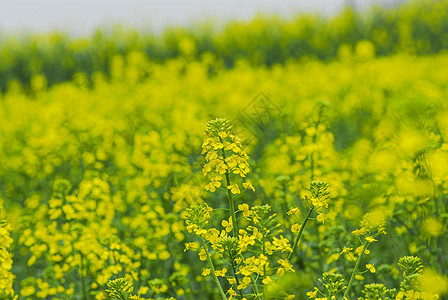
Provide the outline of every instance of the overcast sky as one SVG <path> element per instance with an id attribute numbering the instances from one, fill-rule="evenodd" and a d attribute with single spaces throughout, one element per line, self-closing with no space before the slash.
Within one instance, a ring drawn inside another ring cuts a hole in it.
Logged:
<path id="1" fill-rule="evenodd" d="M 286 17 L 299 12 L 319 12 L 326 15 L 335 13 L 342 9 L 345 3 L 349 1 L 356 3 L 357 7 L 362 8 L 369 6 L 373 3 L 398 2 L 404 0 L 227 0 L 223 1 L 219 0 L 0 0 L 0 32 L 9 32 L 14 33 L 24 31 L 32 31 L 47 32 L 56 29 L 64 30 L 77 35 L 91 34 L 98 26 L 106 26 L 119 23 L 128 26 L 144 29 L 150 29 L 157 32 L 169 25 L 178 25 L 185 26 L 201 20 L 213 18 L 224 21 L 234 18 L 241 19 L 248 19 L 260 12 L 271 14 L 275 13 Z"/>

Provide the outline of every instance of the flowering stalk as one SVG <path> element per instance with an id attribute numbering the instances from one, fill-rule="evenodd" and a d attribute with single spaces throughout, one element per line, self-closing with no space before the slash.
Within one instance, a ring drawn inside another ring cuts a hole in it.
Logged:
<path id="1" fill-rule="evenodd" d="M 327 202 L 330 193 L 328 189 L 330 185 L 324 181 L 312 181 L 307 189 L 311 195 L 311 204 L 309 204 L 309 210 L 303 223 L 300 228 L 298 233 L 296 237 L 291 251 L 288 257 L 288 261 L 290 261 L 300 239 L 304 229 L 314 209 L 327 208 L 328 206 Z M 319 216 L 324 215 L 320 213 L 317 218 L 319 221 Z M 309 196 L 304 199 L 308 199 Z"/>
<path id="2" fill-rule="evenodd" d="M 228 188 L 231 186 L 230 180 L 229 167 L 226 161 L 226 157 L 225 152 L 223 147 L 222 151 L 223 161 L 227 168 L 225 173 L 226 181 L 227 197 L 228 195 L 229 206 L 231 213 L 232 220 L 233 236 L 237 238 L 238 236 L 238 227 L 236 219 L 234 203 L 231 191 L 232 190 Z M 223 138 L 219 137 L 220 142 L 223 143 L 222 139 Z"/>
<path id="3" fill-rule="evenodd" d="M 291 251 L 288 256 L 288 261 L 290 261 L 294 252 L 301 237 L 303 230 L 306 225 L 308 220 L 309 220 L 310 216 L 314 209 L 314 206 L 312 206 L 309 210 L 307 215 L 296 237 Z"/>
<path id="4" fill-rule="evenodd" d="M 238 226 L 237 224 L 235 210 L 233 198 L 231 190 L 229 187 L 231 186 L 230 180 L 229 167 L 227 163 L 226 156 L 224 149 L 223 147 L 222 149 L 222 153 L 224 164 L 226 167 L 225 178 L 226 176 L 226 186 L 228 199 L 229 203 L 229 207 L 231 212 L 232 223 L 233 235 L 236 238 L 238 238 Z M 254 291 L 257 295 L 259 292 L 258 287 L 255 279 L 252 275 L 250 276 L 252 284 L 254 288 Z M 238 286 L 239 285 L 239 281 L 237 276 L 236 274 L 236 270 L 234 266 L 234 262 L 232 260 L 232 266 L 235 277 L 237 281 Z M 223 143 L 221 136 L 218 136 L 221 143 Z M 243 299 L 243 295 L 241 290 L 239 290 L 241 296 Z M 244 257 L 240 254 L 241 259 L 244 260 Z"/>
<path id="5" fill-rule="evenodd" d="M 207 248 L 205 244 L 204 239 L 205 238 L 201 237 L 202 248 L 203 248 L 206 254 L 207 258 L 207 260 L 211 269 L 211 274 L 213 279 L 216 283 L 220 292 L 221 296 L 223 300 L 227 300 L 227 298 L 217 277 L 215 273 L 215 269 Z"/>
<path id="6" fill-rule="evenodd" d="M 13 241 L 10 235 L 12 229 L 9 223 L 1 217 L 2 207 L 0 204 L 0 257 L 1 261 L 0 268 L 0 299 L 3 295 L 7 299 L 14 297 L 13 282 L 14 276 L 11 272 L 13 262 L 12 259 L 12 255 L 9 251 L 9 248 Z M 2 200 L 0 197 L 0 201 Z"/>
<path id="7" fill-rule="evenodd" d="M 86 300 L 87 298 L 86 281 L 86 277 L 85 279 L 83 267 L 84 256 L 82 252 L 80 252 L 81 259 L 80 260 L 80 267 L 81 285 L 83 293 L 83 299 Z"/>
<path id="8" fill-rule="evenodd" d="M 359 255 L 352 273 L 346 290 L 343 296 L 343 299 L 346 299 L 346 297 L 348 294 L 354 279 L 355 275 L 360 263 L 362 257 L 367 248 L 370 243 L 366 240 L 363 245 L 363 247 L 361 252 Z"/>
<path id="9" fill-rule="evenodd" d="M 230 174 L 233 174 L 245 178 L 246 174 L 250 172 L 249 166 L 247 162 L 248 156 L 241 148 L 241 143 L 239 138 L 233 134 L 233 127 L 227 119 L 215 119 L 208 123 L 205 133 L 207 137 L 202 146 L 202 154 L 206 154 L 206 163 L 203 168 L 203 174 L 214 173 L 215 176 L 211 178 L 211 181 L 205 188 L 211 192 L 215 192 L 217 188 L 221 187 L 222 175 L 225 175 L 225 187 L 227 191 L 229 206 L 231 213 L 233 236 L 238 238 L 238 226 L 235 213 L 235 206 L 232 194 L 240 194 L 240 189 L 237 183 L 231 184 Z M 255 190 L 250 182 L 246 182 L 242 185 L 247 189 Z"/>
<path id="10" fill-rule="evenodd" d="M 203 168 L 204 175 L 210 173 L 215 174 L 205 188 L 211 192 L 215 192 L 217 188 L 221 187 L 222 175 L 225 175 L 225 187 L 227 191 L 230 212 L 231 212 L 232 231 L 234 239 L 238 239 L 238 233 L 239 233 L 234 204 L 233 194 L 240 194 L 240 189 L 238 183 L 231 184 L 231 174 L 245 178 L 250 171 L 248 161 L 248 157 L 244 150 L 242 150 L 241 140 L 233 134 L 233 127 L 228 120 L 219 118 L 208 122 L 205 132 L 206 138 L 202 146 L 202 154 L 206 154 L 206 163 Z M 255 293 L 258 294 L 258 287 L 255 279 L 252 275 L 250 276 L 253 287 Z M 242 184 L 245 189 L 255 190 L 250 182 L 243 182 Z M 233 264 L 232 266 L 236 278 L 237 269 Z M 238 255 L 244 263 L 244 258 L 240 252 Z"/>
<path id="11" fill-rule="evenodd" d="M 266 249 L 265 238 L 265 234 L 263 231 L 263 236 L 262 241 L 263 245 L 262 246 L 262 252 L 265 257 L 267 257 Z M 264 264 L 263 267 L 263 279 L 264 281 L 267 277 L 267 273 L 266 264 Z M 263 295 L 266 295 L 266 284 L 264 284 L 263 289 Z M 264 283 L 263 280 L 262 282 Z"/>
<path id="12" fill-rule="evenodd" d="M 235 265 L 234 259 L 230 251 L 229 252 L 228 254 L 230 259 L 233 272 L 235 280 L 236 280 L 237 286 L 241 285 L 240 284 L 237 274 L 237 273 Z M 241 290 L 239 290 L 239 291 L 241 298 L 244 298 L 244 296 Z"/>

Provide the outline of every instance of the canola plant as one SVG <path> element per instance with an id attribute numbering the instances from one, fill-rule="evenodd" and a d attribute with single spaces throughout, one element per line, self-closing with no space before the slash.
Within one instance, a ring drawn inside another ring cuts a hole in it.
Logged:
<path id="1" fill-rule="evenodd" d="M 174 43 L 177 50 L 162 58 L 151 57 L 142 47 L 120 52 L 111 38 L 107 55 L 89 65 L 65 64 L 49 67 L 51 49 L 61 41 L 56 39 L 38 53 L 18 52 L 14 44 L 2 45 L 1 59 L 11 64 L 1 64 L 0 125 L 0 299 L 396 299 L 442 299 L 448 295 L 447 225 L 448 221 L 448 55 L 444 49 L 446 1 L 430 1 L 380 13 L 402 20 L 416 18 L 440 39 L 419 39 L 402 21 L 400 46 L 388 52 L 380 42 L 388 40 L 378 27 L 360 40 L 338 39 L 332 56 L 308 55 L 297 57 L 289 53 L 270 63 L 269 44 L 260 46 L 258 56 L 235 50 L 250 48 L 253 40 L 233 41 L 223 32 L 205 49 L 194 35 L 169 33 L 165 46 Z M 263 18 L 239 26 L 252 37 L 262 36 Z M 94 36 L 69 51 L 76 53 L 97 43 Z M 350 25 L 352 13 L 344 12 L 332 21 Z M 13 58 L 22 55 L 35 63 L 20 67 Z M 417 14 L 414 7 L 424 7 L 433 17 Z M 277 20 L 284 30 L 290 23 Z M 326 50 L 331 46 L 315 42 Z"/>

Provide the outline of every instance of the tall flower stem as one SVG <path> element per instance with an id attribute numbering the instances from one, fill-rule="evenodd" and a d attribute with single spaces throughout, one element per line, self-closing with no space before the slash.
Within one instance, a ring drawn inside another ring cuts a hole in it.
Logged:
<path id="1" fill-rule="evenodd" d="M 230 186 L 230 180 L 228 171 L 226 171 L 226 185 L 228 198 L 231 213 L 232 221 L 233 235 L 236 239 L 238 236 L 238 225 L 236 219 L 235 209 L 234 204 L 233 197 L 230 190 L 227 187 L 228 186 Z"/>
<path id="2" fill-rule="evenodd" d="M 87 298 L 86 282 L 85 281 L 83 266 L 84 257 L 82 252 L 80 252 L 81 259 L 80 262 L 80 271 L 81 283 L 83 294 L 83 299 L 86 300 Z"/>
<path id="3" fill-rule="evenodd" d="M 262 248 L 262 252 L 265 257 L 267 257 L 266 253 L 265 238 L 265 232 L 263 232 L 263 236 L 262 241 L 263 245 Z M 264 263 L 263 266 L 263 278 L 266 278 L 267 276 L 266 263 Z M 265 297 L 266 293 L 266 284 L 264 284 L 263 287 L 263 294 Z"/>
<path id="4" fill-rule="evenodd" d="M 238 227 L 236 219 L 234 203 L 232 194 L 230 190 L 227 188 L 231 185 L 230 180 L 230 175 L 228 169 L 229 169 L 228 165 L 226 161 L 226 156 L 224 148 L 220 150 L 222 150 L 222 154 L 224 162 L 227 168 L 226 172 L 225 173 L 226 181 L 227 197 L 228 195 L 229 206 L 231 213 L 232 221 L 233 235 L 236 239 L 238 236 Z M 224 142 L 223 141 L 220 136 L 219 139 L 222 144 Z"/>
<path id="5" fill-rule="evenodd" d="M 238 225 L 236 220 L 235 207 L 232 194 L 230 189 L 227 187 L 231 185 L 230 180 L 230 175 L 228 169 L 228 165 L 226 161 L 226 155 L 224 149 L 222 149 L 222 154 L 224 162 L 224 163 L 227 167 L 226 174 L 225 172 L 226 182 L 226 186 L 229 203 L 229 207 L 231 212 L 232 221 L 233 235 L 236 238 L 238 238 Z M 250 277 L 251 279 L 254 290 L 254 291 L 257 295 L 259 292 L 258 287 L 255 279 L 252 274 Z M 221 143 L 223 143 L 223 142 L 220 136 L 219 138 Z M 244 260 L 243 256 L 241 254 L 241 258 Z"/>
<path id="6" fill-rule="evenodd" d="M 352 284 L 357 270 L 359 266 L 362 256 L 370 243 L 367 241 L 365 241 L 361 252 L 359 255 L 352 273 L 346 290 L 343 296 L 343 299 L 345 299 L 348 294 Z"/>
<path id="7" fill-rule="evenodd" d="M 229 252 L 228 254 L 231 261 L 231 264 L 234 275 L 234 278 L 236 279 L 237 287 L 240 284 L 239 281 L 237 274 L 236 268 L 235 265 L 234 259 L 230 251 Z M 241 298 L 244 298 L 244 296 L 241 290 L 239 290 L 239 291 Z"/>
<path id="8" fill-rule="evenodd" d="M 211 275 L 213 279 L 216 283 L 218 287 L 220 293 L 223 300 L 227 300 L 227 298 L 217 277 L 215 273 L 215 269 L 207 248 L 204 241 L 204 240 L 202 236 L 201 239 L 202 246 L 206 254 L 207 258 L 207 260 L 211 269 Z"/>
<path id="9" fill-rule="evenodd" d="M 255 294 L 257 294 L 258 296 L 259 292 L 258 286 L 255 279 L 253 275 L 250 275 L 250 277 L 252 284 Z M 241 253 L 240 256 L 243 260 L 244 258 Z"/>
<path id="10" fill-rule="evenodd" d="M 310 216 L 314 209 L 314 206 L 311 206 L 305 219 L 296 237 L 292 248 L 292 252 L 290 253 L 288 257 L 288 261 L 290 261 L 301 237 L 303 231 L 305 226 L 306 226 L 307 222 L 310 217 Z"/>

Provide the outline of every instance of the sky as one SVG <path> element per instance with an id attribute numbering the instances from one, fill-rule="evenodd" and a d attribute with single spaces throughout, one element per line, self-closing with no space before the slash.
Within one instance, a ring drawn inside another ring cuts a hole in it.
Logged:
<path id="1" fill-rule="evenodd" d="M 189 26 L 202 20 L 212 19 L 224 22 L 233 19 L 249 19 L 259 13 L 276 14 L 287 17 L 302 12 L 316 12 L 326 15 L 334 14 L 341 10 L 347 2 L 353 2 L 360 10 L 375 3 L 401 2 L 405 0 L 227 0 L 223 1 L 219 0 L 0 0 L 0 32 L 7 33 L 30 32 L 50 32 L 56 29 L 66 31 L 75 35 L 87 35 L 92 33 L 96 28 L 119 24 L 129 27 L 159 32 L 169 25 Z"/>

